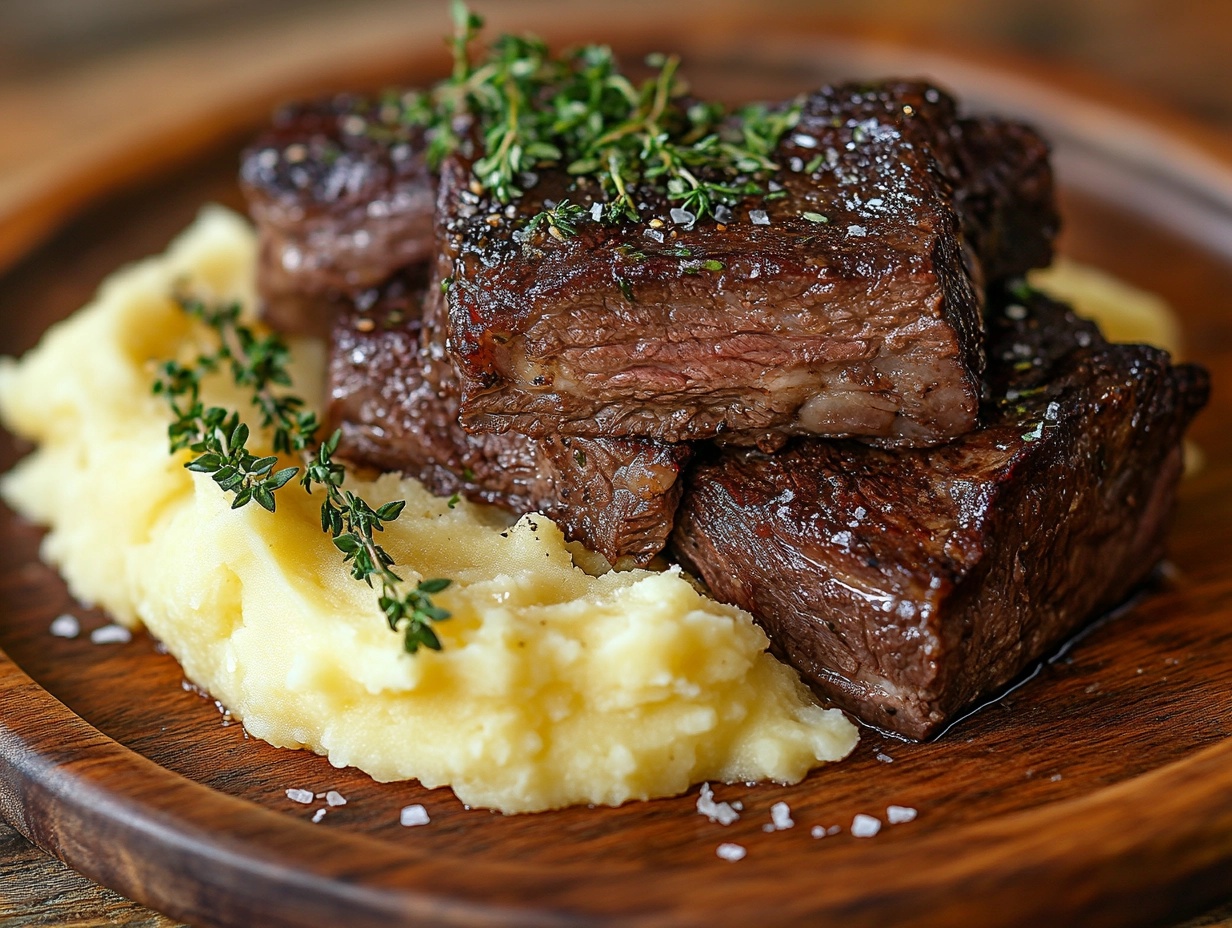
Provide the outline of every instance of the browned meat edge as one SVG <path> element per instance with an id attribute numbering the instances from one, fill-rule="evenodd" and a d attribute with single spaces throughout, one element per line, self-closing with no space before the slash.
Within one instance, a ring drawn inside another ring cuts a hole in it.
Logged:
<path id="1" fill-rule="evenodd" d="M 734 450 L 717 453 L 691 471 L 673 539 L 674 553 L 704 578 L 716 598 L 746 607 L 765 625 L 777 648 L 822 694 L 869 723 L 916 739 L 932 735 L 972 702 L 1003 686 L 1089 619 L 1121 601 L 1159 562 L 1181 468 L 1181 438 L 1186 425 L 1208 398 L 1207 374 L 1195 365 L 1172 366 L 1165 352 L 1142 346 L 1106 345 L 1095 330 L 1058 305 L 1037 297 L 1028 306 L 1014 302 L 991 321 L 989 425 L 944 447 L 892 453 L 848 442 L 797 441 L 775 457 Z"/>
<path id="2" fill-rule="evenodd" d="M 377 100 L 349 94 L 288 106 L 277 114 L 271 127 L 253 142 L 242 157 L 240 184 L 259 234 L 258 285 L 267 319 L 278 329 L 327 336 L 331 319 L 350 298 L 385 281 L 392 273 L 408 265 L 428 260 L 434 251 L 433 218 L 436 185 L 425 159 L 423 130 L 396 124 L 396 108 L 392 113 Z"/>
<path id="3" fill-rule="evenodd" d="M 335 324 L 330 357 L 328 418 L 343 434 L 339 453 L 359 464 L 413 475 L 439 496 L 456 493 L 518 513 L 541 512 L 558 523 L 566 536 L 605 556 L 610 562 L 645 565 L 663 548 L 670 533 L 681 490 L 678 476 L 692 449 L 639 439 L 531 438 L 518 434 L 468 434 L 458 425 L 456 376 L 432 321 L 437 317 L 431 296 L 426 321 L 421 325 L 419 305 L 425 291 L 420 283 L 395 282 L 339 318 Z M 428 292 L 440 294 L 438 283 Z"/>

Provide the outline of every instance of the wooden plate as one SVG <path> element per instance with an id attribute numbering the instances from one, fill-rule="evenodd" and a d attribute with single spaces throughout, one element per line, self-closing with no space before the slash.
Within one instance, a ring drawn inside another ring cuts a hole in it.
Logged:
<path id="1" fill-rule="evenodd" d="M 742 819 L 726 829 L 695 814 L 695 795 L 610 809 L 575 809 L 517 818 L 464 809 L 448 791 L 376 783 L 315 756 L 279 750 L 249 739 L 207 700 L 183 687 L 179 667 L 142 635 L 126 646 L 50 637 L 47 625 L 60 612 L 73 611 L 89 626 L 106 620 L 73 604 L 56 575 L 36 561 L 40 532 L 4 511 L 0 524 L 0 810 L 23 833 L 88 876 L 178 918 L 200 925 L 761 925 L 835 922 L 845 925 L 1143 925 L 1193 912 L 1232 894 L 1232 410 L 1224 379 L 1232 369 L 1232 171 L 1190 129 L 1053 86 L 1037 75 L 814 29 L 808 22 L 773 27 L 727 15 L 690 30 L 663 23 L 654 42 L 613 19 L 604 33 L 630 54 L 661 43 L 680 47 L 699 90 L 732 97 L 782 96 L 838 76 L 925 72 L 953 86 L 975 105 L 1034 116 L 1056 139 L 1067 221 L 1063 250 L 1167 296 L 1182 314 L 1194 357 L 1216 372 L 1214 399 L 1193 430 L 1207 467 L 1182 487 L 1169 579 L 1122 614 L 1101 624 L 1010 696 L 961 723 L 938 743 L 910 746 L 868 732 L 851 760 L 824 768 L 796 787 L 720 787 L 719 798 L 744 801 Z M 208 199 L 238 205 L 233 178 L 238 141 L 250 126 L 235 123 L 228 140 L 186 157 L 176 146 L 170 175 L 112 195 L 68 223 L 0 280 L 4 354 L 27 349 L 46 325 L 84 302 L 105 273 L 126 261 L 158 250 Z M 364 61 L 364 75 L 424 80 L 439 61 L 433 37 L 396 61 Z M 340 791 L 349 801 L 316 824 L 283 794 L 288 787 Z M 884 816 L 890 803 L 917 808 L 918 818 L 862 840 L 848 833 L 855 813 Z M 429 808 L 432 824 L 411 830 L 398 825 L 398 810 L 413 801 Z M 771 803 L 789 802 L 796 827 L 766 833 Z M 749 856 L 736 864 L 717 859 L 714 849 L 727 840 L 747 846 Z M 6 467 L 21 450 L 6 437 L 0 455 Z M 811 838 L 813 825 L 842 826 L 840 834 Z"/>

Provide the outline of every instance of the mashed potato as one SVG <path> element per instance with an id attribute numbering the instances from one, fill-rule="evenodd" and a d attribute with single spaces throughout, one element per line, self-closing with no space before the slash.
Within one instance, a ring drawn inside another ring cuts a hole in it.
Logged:
<path id="1" fill-rule="evenodd" d="M 207 476 L 191 474 L 167 452 L 165 403 L 150 393 L 154 362 L 183 353 L 194 326 L 167 297 L 180 279 L 201 296 L 235 297 L 252 306 L 254 241 L 242 219 L 212 209 L 165 253 L 113 276 L 90 306 L 52 330 L 26 359 L 0 366 L 0 413 L 8 427 L 40 445 L 3 482 L 4 497 L 21 513 L 51 528 L 42 549 L 80 599 L 101 606 L 126 625 L 144 624 L 181 661 L 187 676 L 221 700 L 252 734 L 278 746 L 310 749 L 383 780 L 414 778 L 431 787 L 450 784 L 463 802 L 513 812 L 677 794 L 700 780 L 799 780 L 817 763 L 843 758 L 858 740 L 855 728 L 837 710 L 820 709 L 792 671 L 766 654 L 767 639 L 744 612 L 703 598 L 678 570 L 587 573 L 577 567 L 557 527 L 545 518 L 529 515 L 511 527 L 497 513 L 463 503 L 452 509 L 414 482 L 392 475 L 348 484 L 373 504 L 405 498 L 406 510 L 381 539 L 408 581 L 443 575 L 456 582 L 435 599 L 454 616 L 438 626 L 445 650 L 406 656 L 377 609 L 375 592 L 349 578 L 318 520 L 318 502 L 293 484 L 280 492 L 277 515 L 251 505 L 236 512 Z M 296 390 L 317 396 L 324 364 L 319 344 L 296 345 Z M 217 382 L 207 398 L 242 409 L 242 397 Z"/>

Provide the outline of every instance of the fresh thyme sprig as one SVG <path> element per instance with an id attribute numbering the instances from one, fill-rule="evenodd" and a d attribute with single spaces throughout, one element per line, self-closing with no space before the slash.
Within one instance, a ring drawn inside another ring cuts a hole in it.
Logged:
<path id="1" fill-rule="evenodd" d="M 398 99 L 401 121 L 428 128 L 428 158 L 434 165 L 461 145 L 458 127 L 467 121 L 482 150 L 472 167 L 476 182 L 502 203 L 519 197 L 534 171 L 552 167 L 596 179 L 607 201 L 602 218 L 608 222 L 640 218 L 636 192 L 643 186 L 653 187 L 697 219 L 713 216 L 718 205 L 732 205 L 745 196 L 766 194 L 763 183 L 776 166 L 770 157 L 781 136 L 799 121 L 799 104 L 774 109 L 760 104 L 729 113 L 720 105 L 693 100 L 678 75 L 680 60 L 674 56 L 653 55 L 646 61 L 655 73 L 636 85 L 620 72 L 610 47 L 589 44 L 554 57 L 541 40 L 528 36 L 501 35 L 493 41 L 484 57 L 473 58 L 470 50 L 484 23 L 459 0 L 453 0 L 452 76 L 430 90 Z M 570 235 L 564 227 L 548 220 L 548 227 Z"/>
<path id="2" fill-rule="evenodd" d="M 274 334 L 259 336 L 240 322 L 241 308 L 236 302 L 213 307 L 193 298 L 176 297 L 181 309 L 215 333 L 214 349 L 201 352 L 189 365 L 170 360 L 161 365 L 152 392 L 166 397 L 174 418 L 167 431 L 172 452 L 188 449 L 196 455 L 184 465 L 191 471 L 209 474 L 223 491 L 233 493 L 233 510 L 254 501 L 270 512 L 276 512 L 275 493 L 301 472 L 296 466 L 275 470 L 280 454 L 297 453 L 304 463 L 300 484 L 311 495 L 316 487 L 322 488 L 321 525 L 350 567 L 351 576 L 372 586 L 380 582 L 379 605 L 391 630 L 402 632 L 404 651 L 414 654 L 420 647 L 441 650 L 441 643 L 432 624 L 448 619 L 451 613 L 435 605 L 430 597 L 450 586 L 450 579 L 426 579 L 403 593 L 404 581 L 394 570 L 394 560 L 374 536 L 402 514 L 406 502 L 394 501 L 375 508 L 343 486 L 346 468 L 334 459 L 341 435 L 337 431 L 312 452 L 319 424 L 314 413 L 303 410 L 303 399 L 274 388 L 291 386 L 287 345 Z M 236 385 L 250 389 L 250 403 L 260 414 L 261 428 L 271 429 L 275 455 L 259 457 L 248 451 L 249 429 L 237 412 L 204 404 L 200 396 L 203 376 L 222 371 L 228 372 Z"/>
<path id="3" fill-rule="evenodd" d="M 274 393 L 273 386 L 290 386 L 286 365 L 288 354 L 286 347 L 275 335 L 259 337 L 239 322 L 241 308 L 236 302 L 210 308 L 198 300 L 182 298 L 177 301 L 185 313 L 197 319 L 217 333 L 218 341 L 213 351 L 199 354 L 192 364 L 186 366 L 174 360 L 164 362 L 153 388 L 154 394 L 166 396 L 174 417 L 168 431 L 172 452 L 187 448 L 197 455 L 185 465 L 191 471 L 210 474 L 222 490 L 233 493 L 232 508 L 239 508 L 253 500 L 272 513 L 276 508 L 274 493 L 293 478 L 299 469 L 294 467 L 273 471 L 279 460 L 276 455 L 258 457 L 246 450 L 250 432 L 238 414 L 217 406 L 205 407 L 200 397 L 201 376 L 228 368 L 234 383 L 251 389 L 252 403 L 260 411 L 262 428 L 272 428 L 275 453 L 299 451 L 310 443 L 318 425 L 314 414 L 303 411 L 300 398 Z"/>

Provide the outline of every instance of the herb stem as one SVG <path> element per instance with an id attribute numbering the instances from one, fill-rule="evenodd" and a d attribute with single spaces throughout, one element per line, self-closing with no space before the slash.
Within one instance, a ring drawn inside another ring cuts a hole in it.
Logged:
<path id="1" fill-rule="evenodd" d="M 208 326 L 217 341 L 213 351 L 200 352 L 192 363 L 163 362 L 152 392 L 166 397 L 174 418 L 167 431 L 172 452 L 188 448 L 196 455 L 184 465 L 191 471 L 209 474 L 224 492 L 233 493 L 233 510 L 254 501 L 273 514 L 276 509 L 275 494 L 301 471 L 294 466 L 274 471 L 281 454 L 296 454 L 302 463 L 301 485 L 310 495 L 318 485 L 324 490 L 320 523 L 350 566 L 351 576 L 372 586 L 375 578 L 381 585 L 378 602 L 391 630 L 402 632 L 404 651 L 414 653 L 421 647 L 440 651 L 442 643 L 431 625 L 449 618 L 451 613 L 436 606 L 430 596 L 449 587 L 450 579 L 426 579 L 404 592 L 404 580 L 393 570 L 394 560 L 375 540 L 375 534 L 401 515 L 405 501 L 389 502 L 375 509 L 351 490 L 344 489 L 345 467 L 334 459 L 341 436 L 339 430 L 312 451 L 319 425 L 315 414 L 304 410 L 304 400 L 274 389 L 274 385 L 290 388 L 289 349 L 275 334 L 259 336 L 240 322 L 240 305 L 233 303 L 213 308 L 198 300 L 177 296 L 181 310 Z M 248 450 L 249 429 L 238 412 L 202 403 L 201 378 L 228 368 L 235 385 L 250 388 L 249 402 L 260 414 L 262 428 L 273 428 L 274 455 L 258 457 Z"/>

